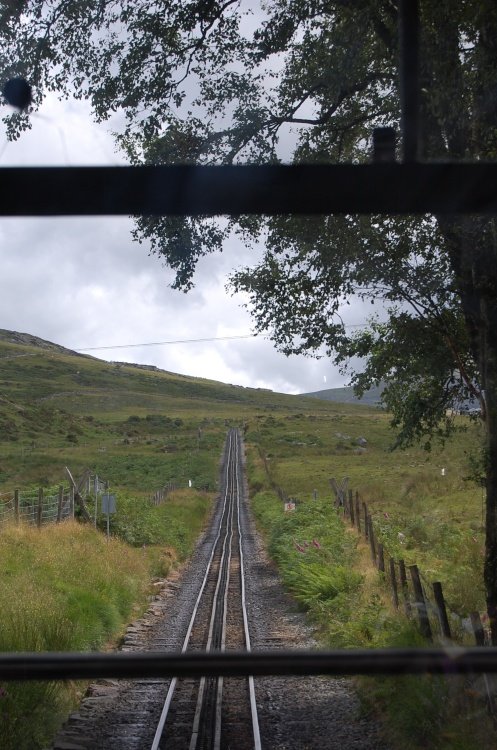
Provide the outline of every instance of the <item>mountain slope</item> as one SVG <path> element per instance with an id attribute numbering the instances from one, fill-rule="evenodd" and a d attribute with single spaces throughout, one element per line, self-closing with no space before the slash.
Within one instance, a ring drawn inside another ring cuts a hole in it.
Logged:
<path id="1" fill-rule="evenodd" d="M 330 389 L 325 389 L 320 391 L 302 394 L 304 396 L 311 397 L 323 400 L 347 404 L 361 404 L 371 406 L 379 406 L 381 402 L 381 394 L 383 390 L 382 386 L 369 389 L 360 399 L 356 396 L 352 387 L 346 387 Z"/>
<path id="2" fill-rule="evenodd" d="M 80 354 L 28 334 L 0 330 L 0 492 L 34 483 L 45 486 L 61 483 L 68 465 L 74 475 L 88 467 L 115 486 L 121 486 L 134 493 L 151 493 L 168 482 L 214 488 L 217 477 L 217 467 L 227 425 L 261 424 L 275 416 L 287 418 L 303 414 L 322 416 L 326 420 L 337 413 L 337 406 L 317 399 L 276 393 L 261 389 L 245 388 L 131 364 L 110 363 Z"/>
<path id="3" fill-rule="evenodd" d="M 141 414 L 153 411 L 192 409 L 192 402 L 202 402 L 202 409 L 216 409 L 229 412 L 244 406 L 261 408 L 310 407 L 307 399 L 268 391 L 224 384 L 216 381 L 177 374 L 142 365 L 110 363 L 80 354 L 30 335 L 0 330 L 0 396 L 16 404 L 47 404 L 80 415 Z"/>

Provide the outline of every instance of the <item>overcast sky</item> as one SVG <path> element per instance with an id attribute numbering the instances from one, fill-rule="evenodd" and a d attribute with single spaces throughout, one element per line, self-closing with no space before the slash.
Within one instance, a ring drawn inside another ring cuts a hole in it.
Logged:
<path id="1" fill-rule="evenodd" d="M 126 218 L 98 218 L 0 219 L 0 252 L 2 291 L 0 298 L 0 328 L 30 333 L 73 349 L 251 334 L 253 324 L 240 296 L 231 297 L 225 292 L 226 275 L 237 266 L 250 263 L 255 254 L 235 240 L 228 244 L 224 253 L 201 260 L 196 277 L 196 288 L 187 294 L 169 288 L 172 275 L 157 258 L 148 256 L 146 246 L 133 243 L 130 236 L 132 222 Z M 344 379 L 328 360 L 292 356 L 288 358 L 276 352 L 271 342 L 262 338 L 248 338 L 237 340 L 110 349 L 88 352 L 103 359 L 152 364 L 169 371 L 210 378 L 230 383 L 291 393 L 307 392 L 344 385 Z M 94 125 L 88 104 L 80 101 L 60 102 L 53 96 L 49 96 L 40 113 L 32 117 L 32 128 L 15 143 L 7 143 L 3 130 L 0 134 L 0 165 L 50 165 L 120 164 L 110 132 L 115 124 Z M 344 312 L 346 323 L 363 323 L 364 314 L 360 307 L 348 307 Z"/>

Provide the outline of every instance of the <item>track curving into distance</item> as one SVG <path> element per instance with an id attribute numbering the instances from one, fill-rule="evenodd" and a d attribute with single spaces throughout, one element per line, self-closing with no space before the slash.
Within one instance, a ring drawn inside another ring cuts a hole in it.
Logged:
<path id="1" fill-rule="evenodd" d="M 200 589 L 182 646 L 182 652 L 220 650 L 250 650 L 250 639 L 246 606 L 242 526 L 240 509 L 243 493 L 241 439 L 237 430 L 231 429 L 227 436 L 222 486 L 222 507 L 219 524 Z M 238 750 L 261 749 L 261 744 L 253 678 L 225 678 L 204 677 L 199 680 L 172 678 L 157 727 L 151 750 L 170 748 L 177 750 L 218 750 L 235 746 Z"/>

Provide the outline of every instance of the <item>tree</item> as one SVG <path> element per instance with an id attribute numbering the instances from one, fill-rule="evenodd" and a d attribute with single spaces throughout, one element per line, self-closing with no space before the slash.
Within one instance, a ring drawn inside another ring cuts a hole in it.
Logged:
<path id="1" fill-rule="evenodd" d="M 397 2 L 388 0 L 275 0 L 255 19 L 240 1 L 147 2 L 130 0 L 11 2 L 2 5 L 0 21 L 3 30 L 2 63 L 6 75 L 23 75 L 35 85 L 35 107 L 47 90 L 90 98 L 98 121 L 121 108 L 127 124 L 117 141 L 133 163 L 192 162 L 202 164 L 290 160 L 323 162 L 366 161 L 372 127 L 399 124 L 397 77 Z M 323 345 L 343 363 L 351 354 L 366 358 L 365 372 L 355 377 L 359 388 L 383 377 L 390 383 L 386 398 L 394 410 L 402 441 L 449 428 L 444 422 L 446 407 L 470 394 L 479 400 L 486 426 L 486 554 L 484 574 L 493 641 L 497 642 L 497 235 L 493 217 L 431 217 L 421 220 L 344 217 L 256 219 L 238 216 L 225 226 L 207 219 L 137 219 L 135 238 L 146 242 L 177 271 L 176 286 L 188 289 L 198 256 L 220 249 L 227 232 L 235 230 L 250 238 L 263 236 L 268 250 L 256 269 L 241 269 L 233 279 L 234 288 L 250 292 L 257 328 L 270 329 L 275 342 L 285 351 L 312 351 Z M 422 0 L 421 159 L 495 159 L 497 150 L 497 8 L 492 0 Z M 345 297 L 354 293 L 366 298 L 381 296 L 388 304 L 388 322 L 373 322 L 369 330 L 350 336 L 336 314 Z M 18 114 L 7 122 L 12 138 L 29 125 L 29 114 Z"/>
<path id="2" fill-rule="evenodd" d="M 347 371 L 352 371 L 352 382 L 360 394 L 374 384 L 384 383 L 383 400 L 393 415 L 393 424 L 397 429 L 397 446 L 406 446 L 424 436 L 428 449 L 431 437 L 445 438 L 453 428 L 453 410 L 470 399 L 478 402 L 484 419 L 485 403 L 447 256 L 443 248 L 443 239 L 432 219 L 371 219 L 349 217 L 299 218 L 282 217 L 271 228 L 266 238 L 266 254 L 258 266 L 240 270 L 233 275 L 232 282 L 236 289 L 248 292 L 257 327 L 262 332 L 273 326 L 273 338 L 281 350 L 287 353 L 306 353 L 323 350 Z M 348 295 L 373 303 L 382 300 L 382 321 L 372 316 L 369 327 L 350 333 L 336 313 Z M 360 370 L 349 362 L 358 357 L 362 362 Z"/>

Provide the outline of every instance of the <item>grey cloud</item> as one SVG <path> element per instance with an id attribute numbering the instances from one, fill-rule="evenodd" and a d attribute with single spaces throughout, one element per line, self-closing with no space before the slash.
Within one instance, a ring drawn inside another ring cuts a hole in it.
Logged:
<path id="1" fill-rule="evenodd" d="M 172 273 L 163 267 L 157 258 L 148 256 L 146 246 L 133 243 L 130 236 L 132 220 L 108 218 L 4 219 L 0 221 L 0 327 L 28 332 L 72 348 L 244 334 L 251 331 L 252 324 L 248 313 L 240 307 L 242 296 L 232 298 L 225 290 L 226 276 L 235 268 L 257 262 L 262 247 L 246 248 L 237 236 L 227 241 L 225 253 L 204 257 L 199 264 L 195 289 L 187 295 L 171 289 Z M 111 350 L 93 353 L 103 358 L 154 364 L 164 369 L 250 386 L 290 392 L 311 391 L 342 384 L 343 380 L 327 361 L 279 355 L 268 340 L 244 340 Z M 88 104 L 84 102 L 59 102 L 50 95 L 40 118 L 33 120 L 33 129 L 3 151 L 1 164 L 48 164 L 118 163 L 111 136 L 91 121 Z"/>

